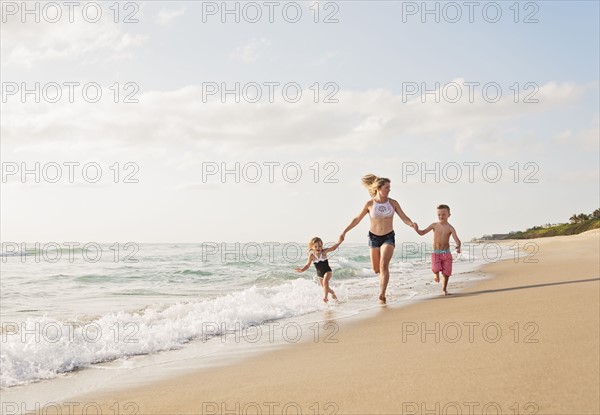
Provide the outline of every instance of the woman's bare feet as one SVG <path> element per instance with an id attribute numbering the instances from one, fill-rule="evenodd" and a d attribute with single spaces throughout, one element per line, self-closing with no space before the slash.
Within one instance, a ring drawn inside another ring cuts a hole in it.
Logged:
<path id="1" fill-rule="evenodd" d="M 328 298 L 326 297 L 324 297 L 323 300 L 326 304 L 328 302 Z"/>
<path id="2" fill-rule="evenodd" d="M 336 295 L 333 291 L 330 291 L 331 295 L 333 300 L 337 300 L 338 299 Z"/>

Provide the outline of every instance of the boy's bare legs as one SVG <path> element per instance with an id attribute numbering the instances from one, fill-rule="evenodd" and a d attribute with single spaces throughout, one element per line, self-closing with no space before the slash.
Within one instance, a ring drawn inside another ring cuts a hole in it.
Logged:
<path id="1" fill-rule="evenodd" d="M 437 283 L 441 282 L 440 281 L 439 274 L 439 272 L 436 272 L 434 277 L 434 281 Z"/>
<path id="2" fill-rule="evenodd" d="M 395 249 L 394 245 L 389 244 L 385 244 L 379 249 L 381 250 L 380 269 L 380 294 L 379 299 L 381 304 L 386 304 L 386 292 L 389 280 L 389 264 L 393 255 L 394 249 Z"/>
<path id="3" fill-rule="evenodd" d="M 448 280 L 449 282 L 449 276 L 442 274 L 443 280 L 443 285 L 442 290 L 445 296 L 446 295 L 450 295 L 447 290 Z"/>

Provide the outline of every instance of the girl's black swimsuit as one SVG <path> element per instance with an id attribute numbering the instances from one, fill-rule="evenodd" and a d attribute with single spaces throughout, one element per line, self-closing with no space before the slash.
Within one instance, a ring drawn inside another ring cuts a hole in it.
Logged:
<path id="1" fill-rule="evenodd" d="M 323 278 L 327 272 L 332 272 L 332 270 L 328 263 L 328 259 L 324 258 L 321 256 L 317 258 L 315 254 L 313 252 L 313 256 L 318 259 L 317 260 L 313 262 L 317 271 L 317 273 L 318 277 Z"/>

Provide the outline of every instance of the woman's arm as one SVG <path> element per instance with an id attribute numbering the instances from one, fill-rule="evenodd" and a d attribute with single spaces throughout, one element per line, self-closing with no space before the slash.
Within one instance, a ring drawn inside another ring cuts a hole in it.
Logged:
<path id="1" fill-rule="evenodd" d="M 369 205 L 373 202 L 369 201 L 365 205 L 361 211 L 351 222 L 345 229 L 341 235 L 340 236 L 341 241 L 340 242 L 344 240 L 345 236 L 345 234 L 360 223 L 364 217 L 368 212 L 368 209 Z"/>
<path id="2" fill-rule="evenodd" d="M 419 229 L 418 228 L 417 224 L 411 221 L 401 208 L 398 202 L 392 199 L 390 199 L 393 207 L 398 215 L 405 224 L 415 229 Z"/>

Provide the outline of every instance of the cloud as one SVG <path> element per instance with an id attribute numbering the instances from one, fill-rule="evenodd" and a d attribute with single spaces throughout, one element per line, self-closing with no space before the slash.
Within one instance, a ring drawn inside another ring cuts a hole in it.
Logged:
<path id="1" fill-rule="evenodd" d="M 599 116 L 597 113 L 593 118 L 589 127 L 575 132 L 570 129 L 565 130 L 557 134 L 554 138 L 554 144 L 570 146 L 576 145 L 577 146 L 582 146 L 587 149 L 597 151 L 600 146 L 600 127 Z"/>
<path id="2" fill-rule="evenodd" d="M 597 184 L 600 180 L 600 172 L 596 169 L 586 169 L 582 166 L 580 171 L 574 171 L 570 170 L 565 172 L 560 172 L 560 174 L 554 174 L 550 175 L 549 180 L 556 182 L 571 184 L 593 184 L 597 194 Z"/>
<path id="3" fill-rule="evenodd" d="M 211 190 L 213 191 L 222 189 L 222 186 L 219 186 L 219 184 L 212 183 L 196 182 L 190 182 L 188 183 L 183 183 L 175 185 L 174 188 L 176 190 L 193 190 L 204 191 Z"/>
<path id="4" fill-rule="evenodd" d="M 320 66 L 325 64 L 329 62 L 337 56 L 338 56 L 339 52 L 337 51 L 329 51 L 322 55 L 311 63 L 314 66 Z"/>
<path id="5" fill-rule="evenodd" d="M 184 14 L 186 8 L 182 8 L 175 10 L 171 10 L 161 9 L 158 14 L 156 20 L 158 24 L 162 26 L 166 26 L 170 25 L 175 18 Z"/>
<path id="6" fill-rule="evenodd" d="M 271 43 L 269 40 L 262 38 L 253 38 L 246 44 L 237 48 L 236 50 L 230 53 L 229 57 L 233 60 L 237 60 L 246 63 L 255 63 L 260 55 L 260 51 L 266 48 L 270 47 Z"/>
<path id="7" fill-rule="evenodd" d="M 30 68 L 34 65 L 51 60 L 82 61 L 93 62 L 104 59 L 119 59 L 131 57 L 131 52 L 147 40 L 146 36 L 125 31 L 120 28 L 124 26 L 114 24 L 110 19 L 104 18 L 95 23 L 89 23 L 81 19 L 75 20 L 71 24 L 66 17 L 55 23 L 42 22 L 38 23 L 32 22 L 22 23 L 16 19 L 10 19 L 2 25 L 0 30 L 2 38 L 1 48 L 2 58 L 2 67 Z"/>
<path id="8" fill-rule="evenodd" d="M 246 103 L 242 97 L 238 104 L 230 94 L 224 104 L 218 95 L 206 101 L 201 86 L 194 85 L 167 92 L 152 91 L 137 95 L 139 103 L 125 104 L 112 102 L 111 90 L 106 89 L 100 102 L 93 105 L 80 99 L 74 103 L 42 104 L 21 104 L 15 96 L 4 105 L 2 123 L 4 145 L 13 148 L 34 143 L 60 143 L 66 147 L 89 142 L 96 146 L 139 148 L 149 152 L 177 146 L 222 153 L 252 150 L 262 147 L 272 149 L 296 149 L 312 146 L 324 149 L 364 150 L 376 142 L 394 142 L 401 138 L 418 146 L 421 139 L 442 139 L 456 153 L 475 147 L 488 154 L 494 154 L 513 145 L 513 136 L 518 135 L 521 145 L 532 145 L 528 135 L 536 132 L 519 133 L 515 125 L 519 120 L 569 105 L 584 93 L 585 87 L 567 83 L 551 84 L 540 86 L 539 97 L 545 104 L 515 104 L 511 95 L 494 104 L 483 101 L 458 103 L 421 103 L 420 98 L 405 101 L 403 97 L 383 89 L 362 91 L 340 90 L 335 96 L 339 103 L 314 103 L 314 91 L 307 88 L 302 91 L 302 99 L 294 104 L 283 99 L 281 87 L 275 89 L 274 102 Z M 598 130 L 597 122 L 589 132 L 582 133 L 582 140 L 591 143 Z M 267 94 L 267 88 L 263 87 L 263 99 Z"/>

